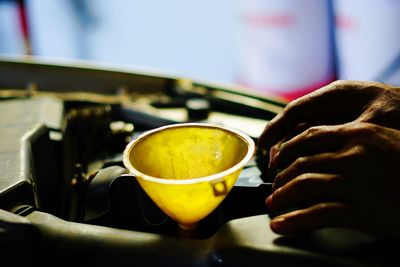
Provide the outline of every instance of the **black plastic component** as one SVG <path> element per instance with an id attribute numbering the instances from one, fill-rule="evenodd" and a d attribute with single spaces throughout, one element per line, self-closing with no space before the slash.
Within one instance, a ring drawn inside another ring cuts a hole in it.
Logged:
<path id="1" fill-rule="evenodd" d="M 40 99 L 32 99 L 10 100 L 6 102 L 1 102 L 0 109 L 0 114 L 8 114 L 5 116 L 0 116 L 0 135 L 1 139 L 0 148 L 0 168 L 1 172 L 0 195 L 0 208 L 10 210 L 19 205 L 32 205 L 52 213 L 57 214 L 59 209 L 61 184 L 61 180 L 59 174 L 59 167 L 57 163 L 56 146 L 55 142 L 50 139 L 50 128 L 54 129 L 60 126 L 60 122 L 62 118 L 62 103 L 56 100 L 46 98 Z"/>
<path id="2" fill-rule="evenodd" d="M 189 121 L 199 121 L 206 120 L 208 117 L 211 109 L 209 101 L 207 99 L 197 98 L 191 98 L 186 101 L 185 105 L 187 112 L 187 117 Z"/>
<path id="3" fill-rule="evenodd" d="M 116 178 L 124 174 L 129 173 L 127 169 L 120 166 L 109 166 L 98 171 L 90 181 L 88 185 L 85 194 L 84 205 L 84 220 L 89 221 L 94 220 L 102 216 L 110 211 L 110 200 L 109 196 L 110 192 L 110 187 L 114 180 Z"/>

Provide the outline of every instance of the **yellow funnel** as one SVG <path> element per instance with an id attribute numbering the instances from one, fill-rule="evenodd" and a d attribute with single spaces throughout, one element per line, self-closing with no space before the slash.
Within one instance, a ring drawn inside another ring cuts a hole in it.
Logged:
<path id="1" fill-rule="evenodd" d="M 170 217 L 177 222 L 182 229 L 193 229 L 199 221 L 212 212 L 221 202 L 231 190 L 244 166 L 252 158 L 255 148 L 255 143 L 249 136 L 236 130 L 224 127 L 202 123 L 180 123 L 157 128 L 144 133 L 128 144 L 124 152 L 123 161 L 128 170 L 135 175 L 140 185 L 153 201 Z"/>

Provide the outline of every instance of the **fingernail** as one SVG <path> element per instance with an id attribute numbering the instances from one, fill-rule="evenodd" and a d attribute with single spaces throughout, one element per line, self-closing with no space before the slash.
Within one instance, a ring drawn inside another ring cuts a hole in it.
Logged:
<path id="1" fill-rule="evenodd" d="M 277 145 L 273 145 L 275 146 L 271 147 L 269 157 L 269 163 L 268 167 L 270 168 L 275 167 L 277 158 L 279 154 L 279 149 Z"/>
<path id="2" fill-rule="evenodd" d="M 269 161 L 268 168 L 271 168 L 271 164 L 273 159 L 276 152 L 276 147 L 274 146 L 272 146 L 269 151 Z"/>
<path id="3" fill-rule="evenodd" d="M 272 194 L 268 196 L 266 200 L 266 204 L 269 209 L 272 209 Z"/>
<path id="4" fill-rule="evenodd" d="M 285 217 L 277 217 L 271 220 L 273 221 L 270 222 L 270 226 L 272 230 L 273 231 L 277 233 L 283 233 L 287 232 L 288 226 L 287 222 Z"/>
<path id="5" fill-rule="evenodd" d="M 278 164 L 280 152 L 279 149 L 275 154 L 275 155 L 271 163 L 271 166 L 274 168 L 276 168 Z"/>

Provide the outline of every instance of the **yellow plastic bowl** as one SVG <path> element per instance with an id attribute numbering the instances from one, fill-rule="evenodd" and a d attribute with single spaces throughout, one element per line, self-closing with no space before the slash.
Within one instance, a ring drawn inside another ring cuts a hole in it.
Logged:
<path id="1" fill-rule="evenodd" d="M 146 132 L 130 142 L 124 151 L 123 160 L 125 167 L 137 178 L 138 182 L 151 199 L 170 217 L 177 222 L 182 229 L 193 229 L 199 221 L 205 217 L 216 208 L 231 190 L 244 166 L 253 156 L 255 149 L 255 143 L 250 137 L 239 131 L 220 126 L 203 123 L 181 123 L 161 127 Z"/>

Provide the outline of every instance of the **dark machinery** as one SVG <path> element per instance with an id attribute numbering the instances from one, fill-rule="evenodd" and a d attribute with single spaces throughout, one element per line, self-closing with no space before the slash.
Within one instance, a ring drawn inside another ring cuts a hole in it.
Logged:
<path id="1" fill-rule="evenodd" d="M 220 206 L 201 222 L 196 232 L 184 233 L 162 211 L 157 208 L 123 166 L 121 155 L 127 143 L 144 131 L 168 124 L 191 121 L 218 123 L 233 127 L 239 127 L 256 140 L 263 126 L 285 106 L 285 102 L 252 94 L 242 89 L 190 80 L 185 78 L 106 67 L 33 60 L 2 58 L 0 62 L 0 241 L 2 261 L 29 263 L 55 263 L 63 265 L 82 264 L 89 266 L 249 266 L 386 266 L 392 261 L 396 262 L 396 245 L 342 229 L 326 229 L 302 236 L 286 237 L 273 234 L 268 227 L 269 217 L 264 201 L 270 192 L 270 183 L 260 170 L 261 164 L 256 156 L 245 167 L 233 189 Z"/>

